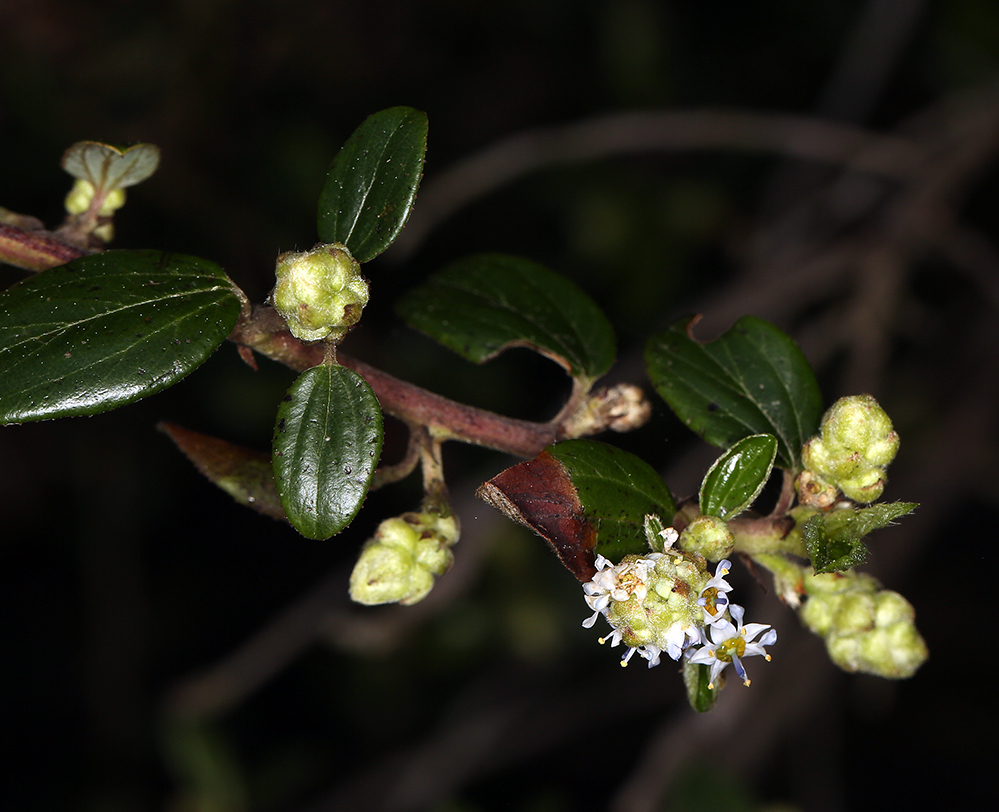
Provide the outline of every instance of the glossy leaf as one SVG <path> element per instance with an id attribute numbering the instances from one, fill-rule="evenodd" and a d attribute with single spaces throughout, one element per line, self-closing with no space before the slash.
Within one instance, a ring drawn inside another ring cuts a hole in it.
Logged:
<path id="1" fill-rule="evenodd" d="M 453 263 L 431 277 L 426 283 L 405 295 L 397 305 L 398 312 L 409 324 L 473 362 L 482 363 L 494 357 L 508 347 L 519 346 L 529 347 L 553 359 L 574 376 L 597 379 L 609 369 L 614 359 L 614 336 L 609 322 L 589 296 L 567 279 L 534 262 L 519 257 L 496 254 L 484 254 L 466 257 Z"/>
<path id="2" fill-rule="evenodd" d="M 318 234 L 324 243 L 343 243 L 360 263 L 368 262 L 387 248 L 402 230 L 410 214 L 422 175 L 427 138 L 427 118 L 425 113 L 406 107 L 394 107 L 372 115 L 351 135 L 333 161 L 320 196 L 318 211 Z"/>
<path id="3" fill-rule="evenodd" d="M 911 512 L 917 507 L 917 503 L 896 502 L 879 504 L 864 508 L 847 508 L 811 517 L 802 528 L 802 537 L 816 573 L 826 573 L 851 569 L 864 563 L 868 551 L 862 540 L 867 534 L 890 524 L 896 519 Z"/>
<path id="4" fill-rule="evenodd" d="M 530 528 L 546 540 L 566 567 L 583 583 L 595 574 L 595 555 L 600 554 L 615 562 L 630 553 L 647 555 L 650 549 L 644 533 L 644 519 L 647 514 L 655 514 L 668 524 L 675 514 L 675 504 L 661 477 L 643 460 L 621 449 L 591 440 L 570 440 L 550 446 L 536 458 L 511 467 L 480 487 L 477 495 L 513 520 Z"/>
<path id="5" fill-rule="evenodd" d="M 650 551 L 644 532 L 645 515 L 654 513 L 667 525 L 671 523 L 676 510 L 675 503 L 661 476 L 644 460 L 617 447 L 596 441 L 580 439 L 562 442 L 550 447 L 550 453 L 564 465 L 579 495 L 585 517 L 596 525 L 597 535 L 596 552 L 616 562 L 629 553 L 643 554 Z"/>
<path id="6" fill-rule="evenodd" d="M 156 145 L 142 142 L 125 148 L 94 141 L 81 141 L 71 146 L 63 156 L 62 167 L 74 177 L 86 180 L 96 189 L 108 192 L 140 183 L 156 171 L 160 158 L 160 150 Z"/>
<path id="7" fill-rule="evenodd" d="M 270 456 L 245 448 L 215 437 L 189 430 L 169 421 L 158 424 L 159 429 L 166 433 L 203 475 L 241 504 L 276 519 L 288 520 L 279 500 L 273 476 L 273 468 Z"/>
<path id="8" fill-rule="evenodd" d="M 727 448 L 749 435 L 771 433 L 778 439 L 777 461 L 785 468 L 796 468 L 803 443 L 818 430 L 822 412 L 822 399 L 815 376 L 803 354 L 791 338 L 774 326 L 760 319 L 748 316 L 739 319 L 731 329 L 714 341 L 707 343 L 697 342 L 690 333 L 694 320 L 687 317 L 648 340 L 645 357 L 649 376 L 656 390 L 687 425 L 711 444 Z"/>
<path id="9" fill-rule="evenodd" d="M 381 411 L 377 399 L 366 381 L 351 370 L 335 365 L 321 365 L 307 370 L 295 381 L 278 409 L 273 445 L 274 476 L 281 503 L 292 525 L 304 536 L 315 539 L 326 539 L 344 529 L 356 515 L 365 497 L 380 456 L 383 436 Z"/>
<path id="10" fill-rule="evenodd" d="M 110 251 L 87 256 L 27 278 L 0 294 L 0 423 L 10 423 L 103 412 L 148 396 L 172 386 L 206 360 L 233 329 L 241 305 L 225 273 L 216 264 L 195 257 L 152 251 Z"/>
<path id="11" fill-rule="evenodd" d="M 711 515 L 724 519 L 734 517 L 749 507 L 759 494 L 769 478 L 776 457 L 777 439 L 767 433 L 744 438 L 723 454 L 711 467 L 705 476 L 700 489 L 700 509 L 702 514 Z"/>

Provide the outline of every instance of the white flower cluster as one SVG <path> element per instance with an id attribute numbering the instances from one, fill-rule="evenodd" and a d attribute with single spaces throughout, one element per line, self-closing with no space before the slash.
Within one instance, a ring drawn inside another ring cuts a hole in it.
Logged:
<path id="1" fill-rule="evenodd" d="M 601 644 L 610 641 L 613 648 L 622 643 L 629 646 L 621 661 L 626 666 L 635 653 L 648 661 L 649 667 L 658 665 L 663 651 L 674 661 L 686 655 L 690 663 L 710 665 L 709 689 L 714 687 L 720 674 L 731 663 L 745 686 L 751 684 L 741 660 L 749 656 L 759 655 L 771 660 L 764 647 L 776 642 L 777 632 L 766 624 L 743 624 L 744 608 L 728 601 L 732 586 L 724 579 L 732 564 L 727 560 L 719 561 L 713 577 L 707 580 L 701 563 L 701 587 L 695 600 L 687 589 L 697 573 L 681 554 L 670 548 L 677 535 L 671 527 L 661 533 L 666 541 L 664 553 L 652 553 L 643 558 L 628 556 L 616 565 L 599 554 L 596 558 L 597 573 L 583 587 L 585 600 L 594 613 L 581 624 L 586 628 L 592 628 L 598 616 L 603 615 L 612 627 L 611 634 L 600 639 Z"/>

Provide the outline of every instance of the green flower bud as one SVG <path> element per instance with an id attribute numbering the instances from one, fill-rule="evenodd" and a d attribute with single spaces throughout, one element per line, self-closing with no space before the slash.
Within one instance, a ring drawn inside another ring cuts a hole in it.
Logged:
<path id="1" fill-rule="evenodd" d="M 852 672 L 861 672 L 892 679 L 901 679 L 911 677 L 928 656 L 927 646 L 912 623 L 897 623 L 883 628 L 879 627 L 865 633 L 849 635 L 831 635 L 827 641 L 827 650 L 832 660 L 843 669 Z"/>
<path id="2" fill-rule="evenodd" d="M 899 593 L 888 590 L 882 590 L 876 594 L 875 622 L 878 627 L 886 627 L 900 623 L 912 624 L 914 622 L 915 612 L 911 604 Z"/>
<path id="3" fill-rule="evenodd" d="M 802 449 L 802 462 L 806 469 L 813 472 L 817 472 L 830 479 L 837 480 L 855 475 L 865 464 L 863 459 L 859 452 L 843 448 L 825 443 L 820 437 L 816 436 L 807 441 Z"/>
<path id="4" fill-rule="evenodd" d="M 679 545 L 682 549 L 699 554 L 710 561 L 720 561 L 731 554 L 735 545 L 735 539 L 727 524 L 720 518 L 708 515 L 701 515 L 688 525 L 680 535 Z"/>
<path id="5" fill-rule="evenodd" d="M 106 244 L 112 242 L 114 237 L 114 226 L 110 221 L 96 227 L 93 231 L 92 234 Z"/>
<path id="6" fill-rule="evenodd" d="M 350 596 L 356 602 L 368 605 L 396 602 L 409 606 L 421 600 L 432 590 L 435 576 L 443 575 L 453 563 L 453 555 L 450 548 L 458 539 L 458 525 L 455 517 L 429 511 L 420 513 L 409 513 L 382 521 L 373 538 L 366 543 L 352 573 L 350 581 Z"/>
<path id="7" fill-rule="evenodd" d="M 418 565 L 434 575 L 442 575 L 450 568 L 454 560 L 452 551 L 434 538 L 422 539 L 416 544 L 415 559 Z"/>
<path id="8" fill-rule="evenodd" d="M 359 263 L 354 259 L 346 247 L 338 243 L 319 245 L 307 252 L 288 252 L 278 256 L 276 270 L 277 283 L 271 295 L 273 306 L 285 319 L 293 335 L 303 341 L 342 338 L 350 327 L 358 321 L 369 296 L 367 281 L 361 276 Z"/>
<path id="9" fill-rule="evenodd" d="M 868 464 L 883 465 L 890 463 L 898 446 L 898 436 L 893 430 L 891 420 L 873 397 L 869 395 L 858 395 L 841 398 L 836 401 L 824 415 L 821 428 L 822 438 L 833 448 L 858 452 Z M 872 450 L 881 462 L 874 462 L 868 455 Z"/>
<path id="10" fill-rule="evenodd" d="M 703 623 L 703 611 L 697 600 L 709 579 L 702 557 L 696 555 L 668 553 L 646 558 L 633 555 L 626 556 L 615 569 L 619 572 L 617 586 L 629 595 L 628 599 L 611 601 L 607 609 L 607 619 L 625 644 L 631 647 L 650 647 L 654 650 L 679 651 L 687 637 L 694 636 Z"/>
<path id="11" fill-rule="evenodd" d="M 883 468 L 875 467 L 866 470 L 856 476 L 839 481 L 840 489 L 846 497 L 856 502 L 865 504 L 877 500 L 883 493 L 886 479 Z"/>
<path id="12" fill-rule="evenodd" d="M 372 605 L 394 602 L 414 603 L 426 596 L 432 586 L 433 578 L 425 569 L 417 566 L 412 553 L 400 547 L 383 544 L 376 537 L 366 544 L 352 572 L 349 589 L 351 597 L 355 602 Z"/>
<path id="13" fill-rule="evenodd" d="M 822 637 L 827 636 L 833 625 L 836 606 L 836 600 L 827 595 L 812 595 L 800 608 L 799 613 L 802 622 L 814 633 Z"/>
<path id="14" fill-rule="evenodd" d="M 87 211 L 94 199 L 95 190 L 91 182 L 79 177 L 65 199 L 65 208 L 70 215 L 80 215 Z M 98 212 L 99 216 L 110 216 L 125 204 L 126 194 L 123 188 L 117 188 L 108 193 L 105 197 Z"/>
<path id="15" fill-rule="evenodd" d="M 799 478 L 798 491 L 803 503 L 825 508 L 825 496 L 814 482 L 822 482 L 840 490 L 847 498 L 860 503 L 871 503 L 882 495 L 886 479 L 885 468 L 893 459 L 899 445 L 899 439 L 887 415 L 874 398 L 869 394 L 840 398 L 824 415 L 821 426 L 821 436 L 812 437 L 802 448 L 802 460 L 805 470 Z"/>
<path id="16" fill-rule="evenodd" d="M 877 580 L 866 574 L 849 571 L 840 573 L 807 574 L 803 579 L 802 585 L 809 597 L 800 610 L 801 619 L 811 631 L 826 638 L 830 633 L 847 629 L 854 631 L 870 628 L 875 624 L 876 600 L 875 596 L 879 587 Z"/>
<path id="17" fill-rule="evenodd" d="M 836 602 L 832 625 L 836 632 L 848 634 L 870 630 L 875 624 L 875 597 L 871 594 L 859 591 L 842 594 Z"/>
<path id="18" fill-rule="evenodd" d="M 385 546 L 402 550 L 412 553 L 419 539 L 417 531 L 401 517 L 394 517 L 381 522 L 376 532 L 376 539 Z"/>
<path id="19" fill-rule="evenodd" d="M 866 461 L 870 464 L 884 468 L 894 460 L 900 444 L 899 434 L 893 430 L 887 434 L 873 440 L 868 446 L 865 456 Z"/>
<path id="20" fill-rule="evenodd" d="M 659 601 L 648 601 L 656 606 L 650 610 L 646 608 L 646 604 L 633 595 L 630 600 L 611 603 L 608 619 L 615 628 L 621 628 L 623 635 L 623 639 L 626 645 L 636 647 L 643 646 L 654 641 L 656 636 L 656 621 L 660 621 L 666 610 Z"/>
<path id="21" fill-rule="evenodd" d="M 844 670 L 868 673 L 888 678 L 904 678 L 912 675 L 928 656 L 925 644 L 914 626 L 914 610 L 906 599 L 894 591 L 880 590 L 876 580 L 870 576 L 852 572 L 808 576 L 803 580 L 809 597 L 800 610 L 801 619 L 809 629 L 825 638 L 828 652 L 832 660 Z"/>

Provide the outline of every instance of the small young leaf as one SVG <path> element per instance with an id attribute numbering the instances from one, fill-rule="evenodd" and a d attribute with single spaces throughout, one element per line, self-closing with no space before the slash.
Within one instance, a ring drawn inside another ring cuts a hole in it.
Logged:
<path id="1" fill-rule="evenodd" d="M 917 507 L 917 503 L 896 502 L 879 504 L 864 508 L 846 508 L 811 517 L 802 528 L 802 537 L 816 573 L 826 573 L 846 570 L 859 566 L 866 560 L 867 550 L 862 540 L 867 534 L 890 524 L 896 519 L 911 512 Z"/>
<path id="2" fill-rule="evenodd" d="M 644 554 L 651 552 L 643 530 L 646 514 L 656 514 L 667 524 L 675 514 L 675 504 L 661 477 L 643 460 L 621 449 L 591 440 L 570 440 L 550 446 L 536 458 L 511 467 L 480 487 L 477 495 L 513 520 L 526 526 L 546 540 L 566 567 L 583 583 L 595 574 L 595 555 L 600 554 L 616 562 L 629 553 Z"/>
<path id="3" fill-rule="evenodd" d="M 174 423 L 162 422 L 157 427 L 168 435 L 179 448 L 205 477 L 240 503 L 272 518 L 288 521 L 279 499 L 273 476 L 273 466 L 269 456 L 231 443 L 221 439 L 186 429 Z"/>
<path id="4" fill-rule="evenodd" d="M 97 414 L 140 399 L 172 386 L 204 362 L 233 329 L 241 305 L 229 279 L 216 264 L 199 258 L 156 251 L 109 251 L 84 257 L 29 277 L 0 294 L 0 423 L 13 423 L 68 416 Z"/>
<path id="5" fill-rule="evenodd" d="M 725 448 L 750 435 L 770 432 L 778 438 L 777 460 L 782 467 L 796 468 L 802 444 L 817 431 L 822 413 L 821 395 L 813 372 L 801 351 L 790 337 L 774 326 L 760 319 L 748 316 L 739 319 L 732 328 L 713 342 L 701 344 L 689 334 L 695 320 L 686 318 L 648 340 L 645 356 L 649 377 L 657 391 L 682 420 L 709 443 Z"/>
<path id="6" fill-rule="evenodd" d="M 294 383 L 278 409 L 273 445 L 274 476 L 281 502 L 290 522 L 305 537 L 324 540 L 343 530 L 356 515 L 368 491 L 369 484 L 380 457 L 383 436 L 381 411 L 377 399 L 367 382 L 352 371 L 340 366 L 322 365 L 306 370 Z"/>
<path id="7" fill-rule="evenodd" d="M 394 107 L 369 116 L 348 139 L 333 161 L 319 199 L 318 214 L 318 232 L 322 243 L 344 243 L 358 262 L 368 262 L 387 248 L 397 237 L 409 217 L 422 175 L 427 138 L 427 118 L 425 113 L 408 107 Z"/>
<path id="8" fill-rule="evenodd" d="M 723 519 L 737 515 L 748 508 L 757 497 L 769 478 L 776 457 L 777 439 L 767 433 L 744 438 L 723 454 L 711 467 L 705 476 L 700 489 L 700 510 L 702 514 L 716 516 Z"/>
<path id="9" fill-rule="evenodd" d="M 609 369 L 614 359 L 614 336 L 609 322 L 589 296 L 567 279 L 532 261 L 510 255 L 484 254 L 461 258 L 434 275 L 424 284 L 405 295 L 397 304 L 397 311 L 408 324 L 475 363 L 484 363 L 512 345 L 529 347 L 553 359 L 574 376 L 595 380 Z"/>
<path id="10" fill-rule="evenodd" d="M 86 180 L 96 189 L 106 193 L 140 183 L 156 172 L 160 158 L 159 148 L 155 144 L 141 143 L 126 147 L 119 147 L 95 141 L 81 141 L 71 146 L 63 156 L 62 166 L 73 177 Z"/>

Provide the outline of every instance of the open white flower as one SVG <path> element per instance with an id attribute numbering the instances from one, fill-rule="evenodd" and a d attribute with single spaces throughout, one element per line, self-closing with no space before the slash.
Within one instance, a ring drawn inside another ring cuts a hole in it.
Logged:
<path id="1" fill-rule="evenodd" d="M 666 645 L 664 649 L 669 657 L 674 660 L 679 660 L 684 651 L 690 646 L 703 643 L 703 639 L 701 627 L 678 621 L 673 623 L 665 633 L 665 639 Z M 653 664 L 658 664 L 658 660 Z"/>
<path id="2" fill-rule="evenodd" d="M 690 656 L 690 663 L 710 665 L 709 688 L 714 688 L 717 678 L 727 666 L 731 663 L 747 687 L 751 683 L 741 662 L 743 658 L 756 655 L 763 656 L 768 662 L 771 658 L 763 647 L 776 643 L 778 633 L 767 624 L 754 623 L 743 625 L 744 608 L 732 603 L 729 607 L 729 613 L 735 622 L 723 621 L 709 625 L 710 642 L 706 642 Z M 765 632 L 758 642 L 752 642 L 761 632 Z"/>
<path id="3" fill-rule="evenodd" d="M 660 664 L 660 656 L 663 649 L 652 643 L 647 643 L 639 646 L 629 646 L 628 649 L 622 657 L 621 662 L 622 667 L 627 666 L 631 659 L 636 653 L 641 657 L 648 661 L 648 667 L 651 668 Z M 614 629 L 609 636 L 599 638 L 599 642 L 603 644 L 610 642 L 611 648 L 615 647 L 621 643 L 623 639 L 623 634 L 619 629 Z"/>
<path id="4" fill-rule="evenodd" d="M 732 586 L 723 578 L 731 569 L 731 562 L 726 559 L 718 563 L 714 577 L 709 580 L 704 588 L 700 593 L 697 603 L 703 609 L 706 623 L 710 625 L 729 622 L 725 619 L 725 611 L 729 603 L 727 593 L 732 591 Z"/>
<path id="5" fill-rule="evenodd" d="M 661 554 L 653 554 L 648 558 L 635 559 L 615 565 L 603 556 L 598 554 L 595 560 L 597 571 L 591 580 L 583 585 L 584 598 L 594 614 L 582 622 L 584 628 L 592 628 L 600 614 L 606 614 L 611 600 L 620 601 L 630 600 L 632 596 L 637 596 L 639 603 L 645 600 L 648 588 L 647 583 L 650 571 L 654 568 L 656 560 Z"/>
<path id="6" fill-rule="evenodd" d="M 699 614 L 678 612 L 668 598 L 656 593 L 657 563 L 666 556 L 660 553 L 654 553 L 645 558 L 630 557 L 615 566 L 601 555 L 596 558 L 597 574 L 583 586 L 586 602 L 594 613 L 581 624 L 590 629 L 602 613 L 613 629 L 599 641 L 615 647 L 623 643 L 629 647 L 622 658 L 622 665 L 627 665 L 636 653 L 648 661 L 649 667 L 657 666 L 663 653 L 677 661 L 689 646 L 704 642 Z M 667 582 L 671 588 L 675 582 L 671 576 Z M 697 608 L 691 600 L 691 608 L 697 613 Z"/>

